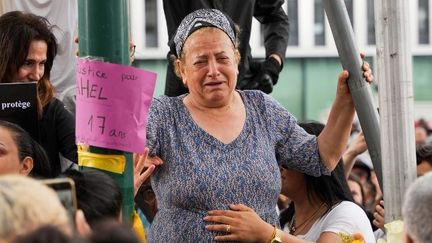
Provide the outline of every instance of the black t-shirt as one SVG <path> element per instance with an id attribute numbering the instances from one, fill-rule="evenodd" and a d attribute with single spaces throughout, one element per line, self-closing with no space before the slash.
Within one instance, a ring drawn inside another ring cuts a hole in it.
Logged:
<path id="1" fill-rule="evenodd" d="M 77 153 L 77 148 L 75 142 L 75 122 L 71 113 L 67 111 L 64 105 L 60 100 L 54 98 L 44 107 L 42 119 L 39 122 L 39 142 L 46 152 L 50 161 L 53 176 L 57 176 L 61 173 L 61 169 L 59 153 L 64 157 L 73 162 L 76 163 L 78 158 Z"/>

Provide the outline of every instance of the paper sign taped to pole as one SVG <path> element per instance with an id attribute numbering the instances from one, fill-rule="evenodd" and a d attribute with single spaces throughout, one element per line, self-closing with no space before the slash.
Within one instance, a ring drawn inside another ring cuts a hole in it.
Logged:
<path id="1" fill-rule="evenodd" d="M 85 59 L 78 59 L 77 63 L 76 84 L 76 134 L 77 142 L 105 148 L 139 153 L 143 153 L 146 142 L 146 130 L 148 110 L 152 100 L 156 79 L 156 73 L 151 72 L 128 66 Z"/>

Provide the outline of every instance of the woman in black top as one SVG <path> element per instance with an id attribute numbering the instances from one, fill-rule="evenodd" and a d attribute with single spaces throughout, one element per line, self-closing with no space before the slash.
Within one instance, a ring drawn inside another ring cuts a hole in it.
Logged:
<path id="1" fill-rule="evenodd" d="M 13 11 L 3 14 L 0 18 L 0 82 L 4 83 L 19 82 L 37 82 L 38 95 L 37 98 L 37 106 L 39 122 L 39 142 L 46 151 L 51 164 L 51 176 L 57 176 L 61 171 L 60 159 L 59 154 L 73 162 L 77 163 L 77 151 L 75 143 L 75 126 L 73 117 L 65 108 L 62 102 L 54 97 L 54 88 L 49 79 L 54 59 L 57 53 L 57 41 L 52 31 L 52 27 L 47 19 L 33 14 L 17 11 Z"/>

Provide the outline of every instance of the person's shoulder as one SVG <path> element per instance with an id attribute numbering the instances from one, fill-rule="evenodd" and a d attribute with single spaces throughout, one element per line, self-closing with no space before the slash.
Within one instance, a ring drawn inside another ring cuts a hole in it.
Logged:
<path id="1" fill-rule="evenodd" d="M 367 243 L 374 242 L 373 232 L 369 221 L 364 211 L 361 207 L 354 203 L 349 201 L 343 201 L 338 204 L 327 214 L 325 219 L 324 224 L 323 230 L 326 231 L 338 233 L 346 233 L 351 234 L 355 232 L 360 232 L 365 238 Z"/>
<path id="2" fill-rule="evenodd" d="M 238 91 L 244 100 L 247 101 L 251 102 L 253 104 L 263 105 L 268 102 L 272 102 L 273 98 L 269 95 L 259 90 L 238 90 Z"/>
<path id="3" fill-rule="evenodd" d="M 161 96 L 157 96 L 153 97 L 153 102 L 159 102 L 164 103 L 162 102 L 167 102 L 174 97 L 170 97 L 166 95 L 159 95 Z"/>
<path id="4" fill-rule="evenodd" d="M 266 94 L 260 90 L 237 90 L 239 93 L 247 97 L 263 97 L 267 95 L 268 94 Z"/>
<path id="5" fill-rule="evenodd" d="M 66 109 L 64 103 L 62 101 L 55 97 L 53 97 L 44 107 L 44 111 L 51 110 Z"/>
<path id="6" fill-rule="evenodd" d="M 357 204 L 350 201 L 342 201 L 333 208 L 330 212 L 343 214 L 347 211 L 349 211 L 355 213 L 364 213 L 364 210 L 359 206 Z"/>
<path id="7" fill-rule="evenodd" d="M 342 201 L 331 209 L 327 215 L 327 219 L 333 222 L 336 221 L 341 220 L 345 222 L 350 222 L 357 225 L 358 224 L 369 223 L 369 221 L 366 214 L 362 208 L 355 203 L 348 201 Z"/>
<path id="8" fill-rule="evenodd" d="M 61 120 L 62 121 L 68 121 L 69 126 L 73 126 L 70 124 L 74 124 L 74 117 L 72 113 L 66 108 L 63 102 L 58 99 L 54 97 L 49 101 L 47 105 L 44 106 L 43 111 L 42 122 L 47 124 L 56 123 Z"/>
<path id="9" fill-rule="evenodd" d="M 259 90 L 244 90 L 239 92 L 242 96 L 242 97 L 246 104 L 251 104 L 251 106 L 263 113 L 270 114 L 278 113 L 285 114 L 287 111 L 276 99 L 269 95 Z"/>
<path id="10" fill-rule="evenodd" d="M 155 116 L 160 116 L 165 118 L 173 116 L 173 114 L 179 114 L 177 113 L 181 111 L 181 108 L 180 108 L 183 104 L 182 100 L 184 96 L 184 95 L 179 96 L 175 97 L 170 97 L 165 95 L 161 95 L 163 96 L 154 97 L 150 106 L 149 112 L 152 119 L 155 119 L 154 115 Z"/>
<path id="11" fill-rule="evenodd" d="M 63 104 L 63 102 L 57 98 L 55 97 L 54 97 L 47 103 L 50 105 L 59 105 Z"/>
<path id="12" fill-rule="evenodd" d="M 153 97 L 151 105 L 153 107 L 164 107 L 164 108 L 173 106 L 174 104 L 180 100 L 182 96 L 175 97 L 171 97 L 164 95 L 160 95 L 162 96 Z"/>
<path id="13" fill-rule="evenodd" d="M 346 208 L 348 208 L 359 211 L 363 212 L 364 210 L 357 204 L 353 202 L 349 201 L 343 201 L 339 204 L 342 206 Z"/>

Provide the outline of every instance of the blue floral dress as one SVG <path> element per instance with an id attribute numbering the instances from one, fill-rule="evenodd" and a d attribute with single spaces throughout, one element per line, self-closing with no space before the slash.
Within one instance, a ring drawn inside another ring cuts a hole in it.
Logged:
<path id="1" fill-rule="evenodd" d="M 152 177 L 152 184 L 158 204 L 158 211 L 148 233 L 148 242 L 211 242 L 218 233 L 205 230 L 204 218 L 209 210 L 220 209 L 227 209 L 230 203 L 242 203 L 254 209 L 262 219 L 272 224 L 278 224 L 278 218 L 275 208 L 281 186 L 280 174 L 278 164 L 282 164 L 305 173 L 316 176 L 329 173 L 321 161 L 319 156 L 316 137 L 308 134 L 298 126 L 294 117 L 273 98 L 259 91 L 238 91 L 243 99 L 246 111 L 246 120 L 240 135 L 229 144 L 224 144 L 206 132 L 196 124 L 182 101 L 185 96 L 155 98 L 150 109 L 147 131 L 147 141 L 151 155 L 157 155 L 164 161 L 163 165 L 157 167 Z"/>

